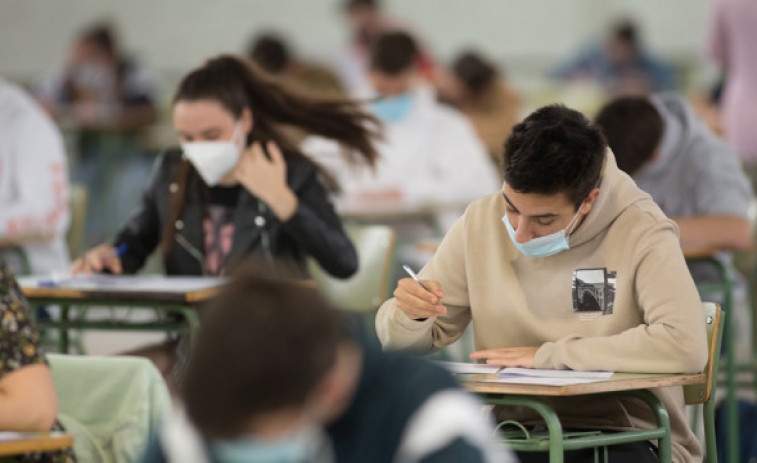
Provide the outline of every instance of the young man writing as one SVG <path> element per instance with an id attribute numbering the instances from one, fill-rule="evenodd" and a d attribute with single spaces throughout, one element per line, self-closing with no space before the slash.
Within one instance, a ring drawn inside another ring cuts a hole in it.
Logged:
<path id="1" fill-rule="evenodd" d="M 471 357 L 497 365 L 543 368 L 677 373 L 701 371 L 706 361 L 706 335 L 700 315 L 700 300 L 680 250 L 676 226 L 618 167 L 599 130 L 578 112 L 556 105 L 539 109 L 515 127 L 504 148 L 504 181 L 503 190 L 474 202 L 448 232 L 435 256 L 420 273 L 431 293 L 411 279 L 402 279 L 392 298 L 381 307 L 376 322 L 379 337 L 386 348 L 431 352 L 457 340 L 472 321 L 477 350 Z M 617 397 L 559 398 L 553 404 L 566 428 L 623 429 L 649 427 L 654 420 L 646 408 L 636 400 Z M 671 414 L 674 461 L 684 462 L 701 460 L 701 448 L 686 424 L 681 387 L 655 390 Z M 610 461 L 657 461 L 648 444 L 610 447 Z M 534 417 L 515 409 L 499 409 L 498 418 L 531 421 Z M 567 453 L 567 461 L 584 461 L 585 455 Z"/>

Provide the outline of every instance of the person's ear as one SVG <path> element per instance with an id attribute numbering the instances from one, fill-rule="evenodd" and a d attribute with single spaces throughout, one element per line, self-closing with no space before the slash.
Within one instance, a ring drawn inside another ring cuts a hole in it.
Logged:
<path id="1" fill-rule="evenodd" d="M 362 354 L 356 346 L 346 343 L 339 347 L 335 364 L 318 385 L 311 396 L 311 412 L 317 421 L 324 424 L 330 423 L 341 415 L 351 402 L 357 385 L 361 369 L 362 359 Z"/>
<path id="2" fill-rule="evenodd" d="M 249 108 L 244 108 L 242 112 L 240 120 L 243 132 L 245 133 L 245 135 L 249 134 L 252 130 L 254 122 L 253 114 Z"/>
<path id="3" fill-rule="evenodd" d="M 600 189 L 595 187 L 591 190 L 582 204 L 580 208 L 581 213 L 584 215 L 588 214 L 592 208 L 599 194 Z"/>

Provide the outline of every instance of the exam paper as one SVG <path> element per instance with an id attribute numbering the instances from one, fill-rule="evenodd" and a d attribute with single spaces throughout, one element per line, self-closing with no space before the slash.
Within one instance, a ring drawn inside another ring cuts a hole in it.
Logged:
<path id="1" fill-rule="evenodd" d="M 561 386 L 597 382 L 611 377 L 614 372 L 608 371 L 585 371 L 542 369 L 536 369 L 509 367 L 498 371 L 496 379 L 486 379 L 481 382 L 490 382 L 516 384 L 526 384 L 556 386 Z"/>
<path id="2" fill-rule="evenodd" d="M 144 292 L 180 292 L 195 291 L 222 286 L 229 280 L 221 277 L 195 277 L 152 275 L 111 275 L 103 274 L 81 275 L 35 275 L 17 278 L 21 287 L 54 287 L 87 290 L 110 290 Z"/>
<path id="3" fill-rule="evenodd" d="M 548 378 L 557 378 L 566 379 L 570 378 L 593 379 L 608 379 L 615 373 L 611 371 L 585 371 L 569 370 L 547 369 L 536 369 L 512 367 L 507 367 L 498 372 L 498 376 L 522 376 Z"/>
<path id="4" fill-rule="evenodd" d="M 456 362 L 442 361 L 438 361 L 437 364 L 450 371 L 457 374 L 495 374 L 502 368 L 501 366 L 484 364 Z"/>

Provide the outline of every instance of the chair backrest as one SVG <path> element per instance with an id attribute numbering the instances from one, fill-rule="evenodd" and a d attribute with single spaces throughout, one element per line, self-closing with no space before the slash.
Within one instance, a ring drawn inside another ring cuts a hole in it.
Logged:
<path id="1" fill-rule="evenodd" d="M 122 356 L 118 357 L 74 356 L 55 354 L 47 354 L 59 402 L 58 418 L 67 431 L 74 435 L 74 451 L 79 461 L 116 462 L 120 463 L 139 462 L 152 434 L 156 432 L 161 420 L 170 409 L 170 397 L 163 378 L 153 364 L 147 358 Z"/>
<path id="2" fill-rule="evenodd" d="M 723 313 L 719 304 L 708 302 L 703 302 L 702 306 L 706 327 L 708 346 L 708 360 L 704 370 L 705 376 L 705 380 L 703 383 L 690 385 L 684 387 L 684 395 L 686 404 L 689 405 L 701 404 L 707 402 L 714 394 L 715 386 L 717 379 L 720 351 L 723 329 L 723 317 L 727 315 Z"/>
<path id="3" fill-rule="evenodd" d="M 80 256 L 82 252 L 82 247 L 84 238 L 86 214 L 88 201 L 88 191 L 86 187 L 80 184 L 71 184 L 69 188 L 69 199 L 70 221 L 69 227 L 66 238 L 69 254 L 73 258 Z"/>
<path id="4" fill-rule="evenodd" d="M 351 225 L 346 227 L 347 233 L 354 245 L 358 256 L 359 268 L 355 275 L 347 279 L 339 279 L 329 276 L 312 258 L 308 262 L 308 269 L 316 283 L 320 292 L 338 308 L 349 311 L 358 312 L 369 312 L 377 309 L 388 296 L 389 279 L 395 247 L 395 234 L 392 228 L 384 225 Z"/>

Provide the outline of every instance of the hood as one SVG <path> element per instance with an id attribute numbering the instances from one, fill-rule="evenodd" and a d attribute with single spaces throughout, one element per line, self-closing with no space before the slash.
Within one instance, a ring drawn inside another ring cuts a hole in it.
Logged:
<path id="1" fill-rule="evenodd" d="M 676 162 L 675 157 L 679 155 L 685 155 L 690 145 L 697 142 L 705 133 L 708 129 L 698 120 L 691 109 L 682 98 L 674 94 L 661 93 L 650 97 L 649 100 L 659 112 L 664 122 L 664 132 L 659 147 L 659 157 L 652 162 L 643 167 L 637 175 L 638 178 L 653 178 L 657 175 L 668 173 L 670 165 Z"/>
<path id="2" fill-rule="evenodd" d="M 599 186 L 599 194 L 592 208 L 576 231 L 571 234 L 569 241 L 571 248 L 577 247 L 591 240 L 610 226 L 624 210 L 639 202 L 647 202 L 649 206 L 654 207 L 654 203 L 649 195 L 637 187 L 634 181 L 625 173 L 618 168 L 613 153 L 608 148 Z"/>

